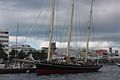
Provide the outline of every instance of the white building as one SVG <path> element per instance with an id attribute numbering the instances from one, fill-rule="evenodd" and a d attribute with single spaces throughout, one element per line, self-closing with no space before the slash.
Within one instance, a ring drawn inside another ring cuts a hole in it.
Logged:
<path id="1" fill-rule="evenodd" d="M 8 29 L 0 29 L 0 43 L 5 47 L 4 50 L 7 51 L 8 51 L 9 41 L 9 34 Z"/>
<path id="2" fill-rule="evenodd" d="M 13 45 L 9 47 L 9 51 L 14 50 L 12 49 L 20 51 L 22 50 L 27 53 L 27 52 L 31 51 L 35 51 L 37 50 L 33 48 L 29 45 L 19 45 L 15 46 L 17 45 Z"/>

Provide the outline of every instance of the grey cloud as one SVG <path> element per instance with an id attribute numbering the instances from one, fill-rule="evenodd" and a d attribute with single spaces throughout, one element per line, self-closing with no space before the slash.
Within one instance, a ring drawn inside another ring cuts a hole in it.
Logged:
<path id="1" fill-rule="evenodd" d="M 19 35 L 20 36 L 26 36 L 34 22 L 40 11 L 42 11 L 42 12 L 37 23 L 34 26 L 33 30 L 31 34 L 31 37 L 38 37 L 43 38 L 47 37 L 48 38 L 49 27 L 51 14 L 51 7 L 50 9 L 51 4 L 51 0 L 0 0 L 0 28 L 4 27 L 9 28 L 10 31 L 10 35 L 16 35 L 16 24 L 18 23 L 20 24 Z M 120 38 L 119 39 L 120 21 L 119 23 L 120 19 L 120 5 L 119 7 L 120 0 L 96 0 L 94 4 L 93 11 L 93 34 L 92 34 L 96 41 L 108 41 L 119 42 Z M 74 39 L 73 39 L 75 42 L 75 36 L 80 37 L 79 41 L 80 40 L 86 40 L 87 29 L 89 16 L 90 2 L 92 0 L 76 0 L 75 12 L 73 26 L 73 32 L 72 34 Z M 67 20 L 69 19 L 66 19 L 70 13 L 69 9 L 70 5 L 70 0 L 55 0 L 57 1 L 56 12 L 55 31 L 54 36 L 58 38 L 59 35 L 61 37 L 64 42 L 68 33 L 64 30 L 67 30 Z M 59 25 L 61 25 L 60 31 L 59 29 Z M 80 20 L 79 20 L 75 18 L 80 18 Z M 80 27 L 79 25 L 78 21 L 79 23 L 80 21 Z"/>
<path id="2" fill-rule="evenodd" d="M 43 8 L 45 6 L 49 6 L 50 4 L 50 0 L 1 0 L 0 3 L 7 6 L 8 8 L 12 7 L 10 8 L 18 9 L 22 8 L 23 9 L 36 9 Z"/>

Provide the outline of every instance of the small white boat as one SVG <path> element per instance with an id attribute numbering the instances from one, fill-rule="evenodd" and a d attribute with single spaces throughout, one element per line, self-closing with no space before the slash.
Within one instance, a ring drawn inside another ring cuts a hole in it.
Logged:
<path id="1" fill-rule="evenodd" d="M 116 65 L 120 67 L 120 63 L 116 63 L 118 64 Z"/>

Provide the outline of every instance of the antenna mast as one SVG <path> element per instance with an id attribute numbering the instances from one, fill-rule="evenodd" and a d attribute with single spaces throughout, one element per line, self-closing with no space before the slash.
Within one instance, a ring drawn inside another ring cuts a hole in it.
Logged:
<path id="1" fill-rule="evenodd" d="M 18 39 L 18 34 L 19 24 L 17 24 L 17 28 L 16 37 L 16 42 L 15 47 L 16 45 L 16 49 L 17 51 L 17 47 Z M 17 56 L 17 52 L 16 50 L 16 54 Z"/>

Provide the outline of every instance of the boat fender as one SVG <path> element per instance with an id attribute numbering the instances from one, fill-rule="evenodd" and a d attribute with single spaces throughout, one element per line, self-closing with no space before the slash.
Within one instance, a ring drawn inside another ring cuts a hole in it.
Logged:
<path id="1" fill-rule="evenodd" d="M 29 73 L 31 71 L 27 70 L 26 69 L 26 73 Z"/>

